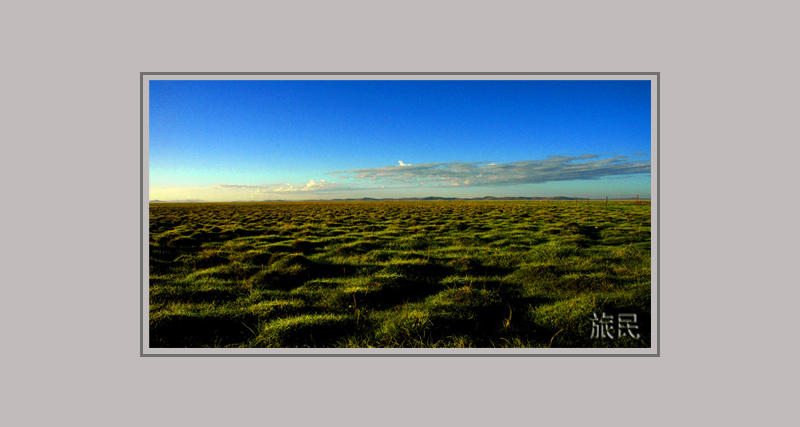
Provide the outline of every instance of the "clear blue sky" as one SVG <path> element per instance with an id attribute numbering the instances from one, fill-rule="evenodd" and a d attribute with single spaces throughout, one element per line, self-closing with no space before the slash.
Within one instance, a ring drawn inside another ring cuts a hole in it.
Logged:
<path id="1" fill-rule="evenodd" d="M 293 200 L 372 197 L 495 196 L 649 197 L 651 145 L 650 81 L 268 81 L 187 81 L 165 80 L 149 82 L 149 158 L 150 200 Z"/>

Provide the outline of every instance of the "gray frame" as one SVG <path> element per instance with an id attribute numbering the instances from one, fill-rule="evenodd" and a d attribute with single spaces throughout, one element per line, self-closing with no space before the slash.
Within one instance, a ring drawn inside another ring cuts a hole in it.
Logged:
<path id="1" fill-rule="evenodd" d="M 140 311 L 140 357 L 660 357 L 661 322 L 660 291 L 660 114 L 660 72 L 140 72 Z M 420 76 L 472 75 L 479 76 L 527 76 L 542 75 L 599 76 L 628 75 L 655 76 L 656 88 L 656 190 L 656 271 L 656 331 L 656 354 L 432 354 L 311 354 L 307 353 L 245 354 L 144 354 L 144 347 L 144 199 L 144 77 L 149 75 L 190 76 L 208 75 L 213 76 L 259 76 L 302 75 L 311 76 L 315 75 L 336 76 L 389 76 L 393 75 Z"/>

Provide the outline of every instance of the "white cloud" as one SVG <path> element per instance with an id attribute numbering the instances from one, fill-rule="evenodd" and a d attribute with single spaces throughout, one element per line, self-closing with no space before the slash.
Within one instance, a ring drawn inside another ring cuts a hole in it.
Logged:
<path id="1" fill-rule="evenodd" d="M 299 192 L 333 190 L 340 189 L 338 185 L 334 183 L 327 181 L 323 179 L 318 182 L 312 179 L 308 183 L 301 185 L 297 185 L 287 184 L 284 186 L 276 187 L 270 191 L 277 192 Z"/>
<path id="2" fill-rule="evenodd" d="M 324 180 L 316 181 L 312 179 L 306 183 L 297 185 L 288 183 L 284 184 L 251 185 L 237 184 L 218 184 L 211 187 L 215 189 L 230 190 L 250 190 L 257 193 L 275 193 L 298 192 L 327 191 L 348 190 L 353 189 L 353 187 L 338 184 Z"/>

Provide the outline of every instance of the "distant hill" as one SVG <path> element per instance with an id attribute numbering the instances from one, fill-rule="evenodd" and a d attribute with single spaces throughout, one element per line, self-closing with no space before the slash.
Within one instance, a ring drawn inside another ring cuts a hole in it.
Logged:
<path id="1" fill-rule="evenodd" d="M 150 200 L 149 203 L 203 203 L 207 201 L 202 200 L 198 200 L 190 199 L 188 200 L 174 200 L 170 201 L 154 200 Z"/>

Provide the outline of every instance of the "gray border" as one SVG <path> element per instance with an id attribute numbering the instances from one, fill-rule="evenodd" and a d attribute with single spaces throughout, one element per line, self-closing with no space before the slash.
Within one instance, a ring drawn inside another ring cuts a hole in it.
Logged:
<path id="1" fill-rule="evenodd" d="M 144 355 L 144 325 L 144 300 L 143 296 L 144 290 L 144 196 L 144 166 L 143 155 L 144 151 L 143 138 L 144 123 L 143 122 L 144 115 L 143 96 L 143 92 L 144 73 L 140 73 L 140 78 L 140 209 L 139 213 L 140 219 L 140 311 L 140 357 Z"/>
<path id="2" fill-rule="evenodd" d="M 660 357 L 661 320 L 660 291 L 660 184 L 660 72 L 140 72 L 140 252 L 140 357 Z M 254 354 L 144 354 L 144 197 L 144 150 L 143 139 L 144 122 L 143 87 L 145 75 L 308 75 L 356 76 L 373 75 L 502 75 L 600 75 L 604 76 L 615 75 L 648 75 L 656 77 L 656 161 L 657 165 L 656 226 L 656 256 L 657 334 L 655 354 L 396 354 L 308 354 L 304 353 Z"/>

